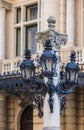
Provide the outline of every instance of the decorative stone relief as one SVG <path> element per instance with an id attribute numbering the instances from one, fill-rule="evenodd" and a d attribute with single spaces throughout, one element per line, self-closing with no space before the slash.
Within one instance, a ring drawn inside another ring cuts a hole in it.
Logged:
<path id="1" fill-rule="evenodd" d="M 0 0 L 0 7 L 2 8 L 6 8 L 8 10 L 12 10 L 12 4 L 3 0 Z"/>
<path id="2" fill-rule="evenodd" d="M 55 31 L 55 25 L 56 21 L 54 17 L 52 16 L 50 16 L 47 21 L 48 21 L 48 25 L 49 29 L 48 30 L 44 32 L 40 32 L 36 33 L 35 38 L 37 41 L 37 42 L 42 43 L 44 44 L 42 45 L 45 45 L 45 41 L 48 39 L 50 39 L 52 44 L 53 48 L 55 51 L 60 49 L 61 45 L 66 43 L 68 39 L 68 36 L 66 34 L 62 34 Z"/>

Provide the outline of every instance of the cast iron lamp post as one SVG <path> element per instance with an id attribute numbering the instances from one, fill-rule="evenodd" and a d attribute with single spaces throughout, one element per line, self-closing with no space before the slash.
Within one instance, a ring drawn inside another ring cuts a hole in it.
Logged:
<path id="1" fill-rule="evenodd" d="M 65 67 L 65 77 L 62 77 L 66 79 L 61 82 L 60 79 L 60 72 L 59 68 L 60 60 L 60 48 L 63 41 L 66 41 L 66 37 L 68 36 L 65 36 L 56 32 L 55 31 L 55 21 L 54 17 L 49 17 L 48 21 L 49 25 L 49 30 L 45 32 L 40 33 L 39 32 L 37 36 L 38 36 L 37 40 L 39 41 L 39 39 L 42 40 L 42 41 L 44 45 L 44 50 L 42 54 L 39 59 L 39 67 L 40 65 L 38 76 L 36 73 L 36 67 L 34 64 L 34 62 L 31 58 L 30 50 L 27 49 L 25 53 L 25 58 L 20 65 L 20 67 L 22 74 L 23 79 L 28 86 L 29 86 L 28 89 L 31 94 L 31 97 L 33 97 L 32 104 L 34 101 L 34 103 L 37 107 L 39 111 L 39 116 L 43 116 L 42 115 L 43 112 L 44 120 L 44 126 L 43 130 L 60 130 L 60 110 L 62 110 L 64 106 L 65 102 L 64 103 L 66 95 L 70 94 L 74 89 L 75 88 L 75 84 L 77 84 L 78 78 L 79 69 L 78 64 L 75 63 L 76 57 L 74 50 L 71 54 L 70 60 L 71 60 Z M 41 81 L 43 82 L 40 82 Z"/>

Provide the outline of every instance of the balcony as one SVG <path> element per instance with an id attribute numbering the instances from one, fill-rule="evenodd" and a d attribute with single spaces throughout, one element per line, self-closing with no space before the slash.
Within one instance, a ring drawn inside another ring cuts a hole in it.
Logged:
<path id="1" fill-rule="evenodd" d="M 17 59 L 17 57 L 13 59 L 8 59 L 0 60 L 0 73 L 1 75 L 11 73 L 17 73 L 17 70 L 19 73 L 19 67 L 17 67 L 20 62 L 21 62 L 23 58 L 19 57 Z"/>
<path id="2" fill-rule="evenodd" d="M 17 73 L 17 71 L 20 72 L 18 65 L 23 59 L 23 57 L 16 57 L 12 59 L 8 59 L 0 60 L 0 73 L 2 76 L 5 72 L 5 74 L 11 73 L 14 72 L 12 73 Z M 72 49 L 76 52 L 76 62 L 80 64 L 79 65 L 82 73 L 83 71 L 84 73 L 84 48 L 83 47 L 79 48 L 80 47 L 76 47 Z M 69 59 L 72 48 L 64 49 L 65 48 L 61 49 L 61 62 L 65 64 L 65 63 L 69 62 Z M 35 59 L 36 55 L 33 55 L 32 59 L 36 60 Z"/>
<path id="3" fill-rule="evenodd" d="M 20 72 L 20 68 L 19 67 L 18 68 L 19 62 L 20 64 L 23 59 L 23 57 L 16 57 L 12 59 L 8 59 L 0 60 L 0 75 L 12 73 L 15 73 Z M 32 60 L 33 58 L 35 63 L 36 57 L 35 53 L 32 57 Z"/>

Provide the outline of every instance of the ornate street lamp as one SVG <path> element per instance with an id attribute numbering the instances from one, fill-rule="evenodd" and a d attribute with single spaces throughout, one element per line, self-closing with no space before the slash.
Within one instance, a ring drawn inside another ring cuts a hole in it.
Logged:
<path id="1" fill-rule="evenodd" d="M 64 35 L 59 33 L 55 31 L 55 23 L 56 21 L 54 17 L 52 16 L 50 16 L 47 21 L 48 21 L 48 24 L 49 30 L 45 32 L 39 33 L 36 34 L 37 39 L 38 43 L 40 40 L 44 45 L 44 50 L 41 56 L 38 58 L 39 64 L 37 63 L 37 68 L 34 64 L 33 60 L 31 60 L 31 57 L 30 50 L 27 49 L 25 53 L 25 58 L 20 65 L 20 67 L 24 81 L 26 81 L 27 86 L 31 96 L 32 102 L 34 102 L 35 106 L 37 106 L 39 113 L 40 117 L 42 114 L 43 100 L 44 100 L 47 94 L 48 94 L 48 98 L 47 100 L 50 111 L 52 114 L 54 111 L 54 100 L 60 100 L 60 105 L 61 111 L 64 106 L 65 102 L 65 97 L 73 91 L 75 87 L 75 84 L 77 84 L 78 78 L 79 69 L 78 64 L 75 63 L 76 57 L 76 56 L 75 52 L 72 52 L 71 55 L 70 59 L 71 61 L 65 67 L 65 72 L 63 72 L 65 75 L 64 79 L 61 83 L 60 77 L 61 77 L 59 68 L 60 60 L 60 49 L 62 42 L 65 43 L 67 42 L 67 35 Z M 55 95 L 57 95 L 58 99 L 54 98 Z M 36 70 L 38 70 L 38 75 L 36 71 Z M 40 72 L 39 70 L 40 68 Z M 63 74 L 62 77 L 63 78 Z M 38 67 L 39 66 L 39 69 Z"/>
<path id="2" fill-rule="evenodd" d="M 74 50 L 71 54 L 71 58 L 70 56 L 71 60 L 70 58 L 71 62 L 69 64 L 68 62 L 65 68 L 66 74 L 66 78 L 67 82 L 74 84 L 77 84 L 78 82 L 78 74 L 80 69 L 79 68 L 78 64 L 76 62 L 75 64 L 76 58 L 76 54 Z"/>
<path id="3" fill-rule="evenodd" d="M 42 71 L 44 73 L 41 73 L 45 76 L 50 77 L 48 76 L 52 77 L 53 76 L 56 69 L 57 59 L 55 52 L 55 51 L 52 50 L 51 40 L 50 42 L 50 40 L 46 40 L 45 43 L 45 49 L 41 56 L 40 61 L 41 61 Z"/>
<path id="4" fill-rule="evenodd" d="M 30 81 L 30 79 L 34 76 L 35 66 L 33 62 L 33 60 L 31 60 L 31 51 L 27 49 L 26 51 L 25 49 L 25 58 L 21 64 L 20 65 L 20 69 L 22 73 L 22 76 L 25 81 Z"/>
<path id="5" fill-rule="evenodd" d="M 25 52 L 25 58 L 20 65 L 20 68 L 22 72 L 22 76 L 24 80 L 29 86 L 28 90 L 31 94 L 31 97 L 33 93 L 33 100 L 36 104 L 38 103 L 37 100 L 38 98 L 41 99 L 41 103 L 39 100 L 40 105 L 39 105 L 39 111 L 40 109 L 43 110 L 40 107 L 42 107 L 42 105 L 41 104 L 47 93 L 49 94 L 49 104 L 51 114 L 53 111 L 53 97 L 54 93 L 57 93 L 61 99 L 62 97 L 60 96 L 64 95 L 66 96 L 68 94 L 72 92 L 74 88 L 74 84 L 77 84 L 78 78 L 79 68 L 77 63 L 75 63 L 76 57 L 76 55 L 74 51 L 71 53 L 70 60 L 71 60 L 65 67 L 65 79 L 67 80 L 60 82 L 56 85 L 53 84 L 53 79 L 54 75 L 56 77 L 57 72 L 56 67 L 58 63 L 58 59 L 56 53 L 55 55 L 55 51 L 52 50 L 51 40 L 46 40 L 45 43 L 45 47 L 43 52 L 40 58 L 39 59 L 40 63 L 40 67 L 42 67 L 42 71 L 37 77 L 35 70 L 35 66 L 33 60 L 31 60 L 31 55 L 30 53 L 31 51 L 27 49 Z M 48 79 L 46 83 L 45 82 L 43 78 L 44 76 Z M 61 104 L 62 105 L 61 108 L 62 110 L 63 104 L 63 98 Z M 39 112 L 43 113 L 41 111 Z M 30 80 L 30 84 L 29 82 Z M 40 82 L 41 81 L 43 82 Z M 64 99 L 64 96 L 63 97 Z"/>
<path id="6" fill-rule="evenodd" d="M 16 76 L 15 80 L 11 77 L 13 81 L 13 82 L 10 83 L 10 78 L 7 83 L 5 88 L 3 85 L 3 81 L 1 84 L 1 89 L 7 91 L 5 92 L 11 93 L 17 96 L 22 102 L 19 104 L 24 106 L 25 103 L 26 107 L 29 103 L 38 109 L 38 114 L 40 118 L 43 114 L 44 112 L 44 126 L 43 130 L 52 130 L 57 129 L 55 130 L 60 130 L 60 110 L 62 110 L 63 109 L 65 104 L 66 96 L 72 92 L 76 86 L 75 84 L 77 84 L 78 78 L 79 69 L 78 64 L 75 63 L 76 59 L 76 55 L 75 52 L 72 52 L 70 58 L 71 61 L 65 67 L 65 71 L 63 72 L 60 71 L 60 52 L 61 44 L 67 42 L 67 35 L 61 34 L 55 31 L 55 23 L 56 21 L 54 17 L 52 16 L 50 16 L 47 21 L 48 21 L 48 25 L 49 29 L 45 32 L 43 32 L 37 33 L 36 38 L 37 36 L 37 41 L 43 43 L 44 45 L 44 50 L 41 56 L 39 57 L 37 57 L 37 66 L 31 58 L 31 51 L 27 49 L 25 52 L 25 56 L 21 64 L 20 63 L 21 75 L 19 72 L 18 76 Z M 62 81 L 61 79 L 62 76 Z M 44 111 L 43 109 L 44 106 Z"/>

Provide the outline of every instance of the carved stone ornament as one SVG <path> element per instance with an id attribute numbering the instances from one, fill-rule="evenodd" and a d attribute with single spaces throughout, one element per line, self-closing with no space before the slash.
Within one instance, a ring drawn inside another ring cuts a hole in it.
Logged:
<path id="1" fill-rule="evenodd" d="M 49 29 L 47 31 L 41 32 L 36 33 L 35 38 L 36 39 L 38 43 L 43 43 L 41 44 L 45 45 L 45 41 L 48 39 L 50 39 L 52 44 L 53 48 L 55 51 L 60 49 L 62 44 L 66 44 L 67 40 L 68 40 L 68 36 L 66 34 L 62 34 L 55 31 L 55 25 L 56 21 L 54 17 L 52 16 L 51 16 L 46 20 L 48 21 L 48 25 Z"/>
<path id="2" fill-rule="evenodd" d="M 13 5 L 12 7 L 12 5 L 13 4 L 4 0 L 0 0 L 0 8 L 5 8 L 7 10 L 12 10 Z"/>

